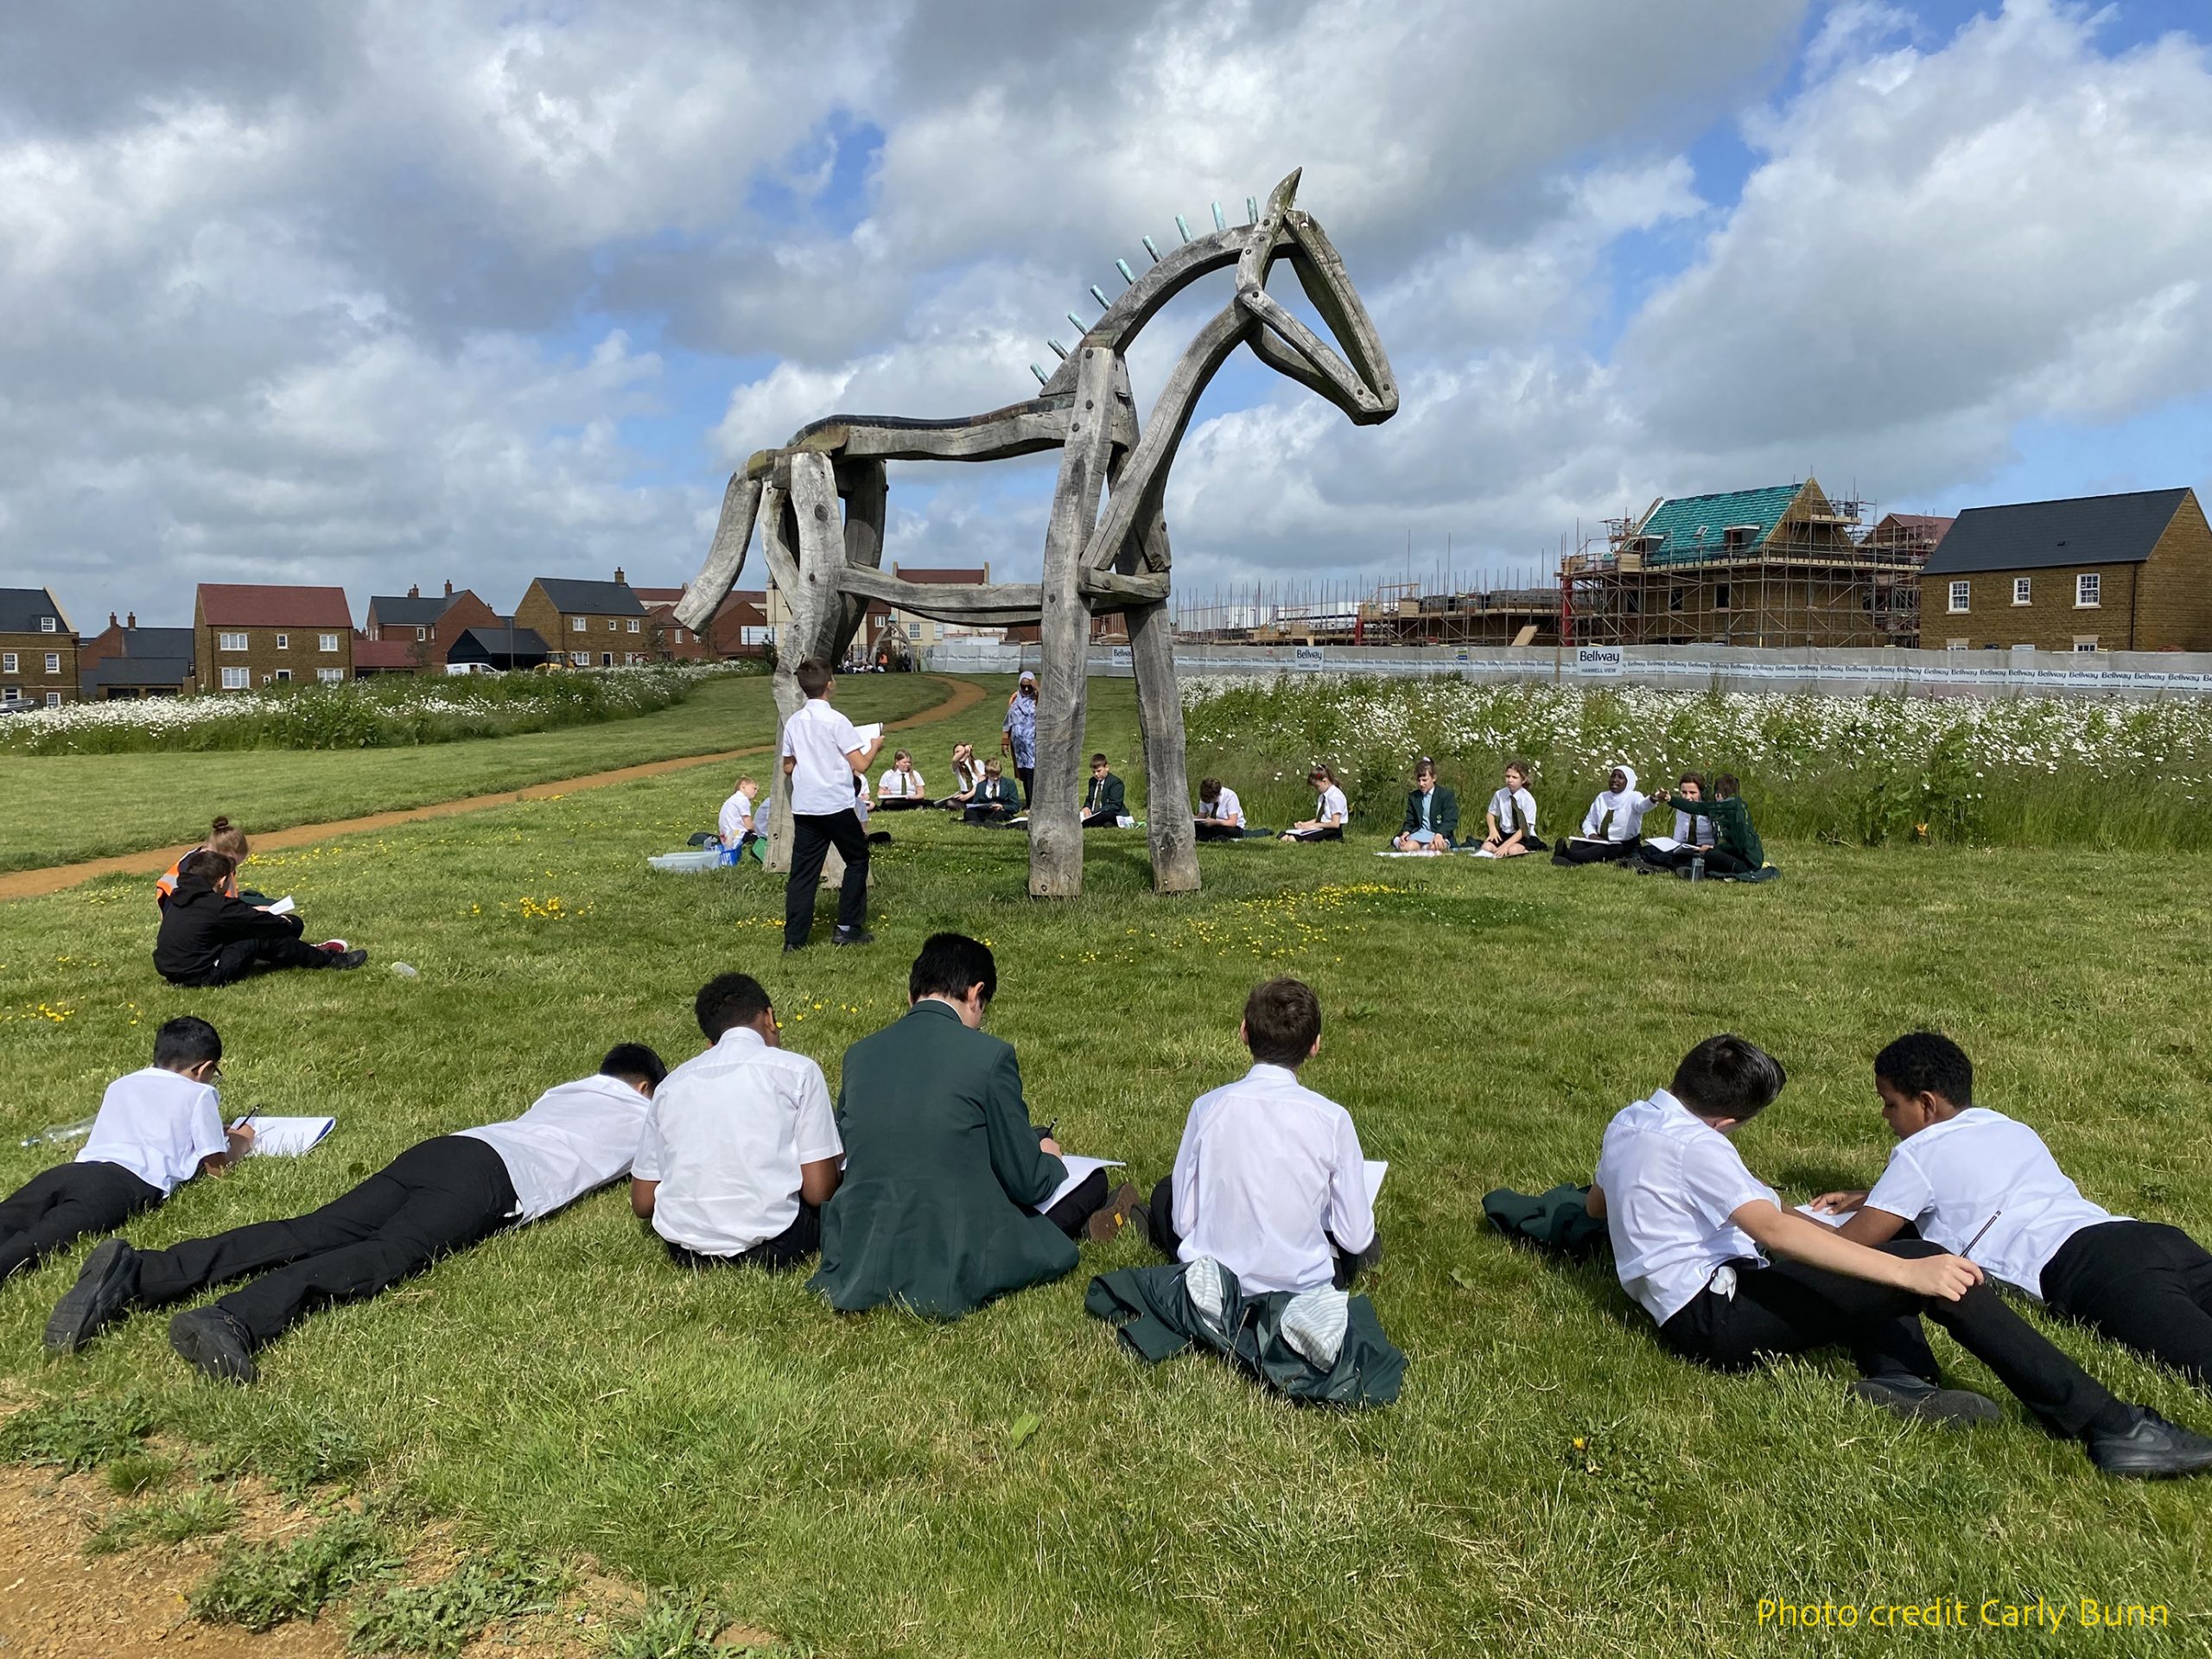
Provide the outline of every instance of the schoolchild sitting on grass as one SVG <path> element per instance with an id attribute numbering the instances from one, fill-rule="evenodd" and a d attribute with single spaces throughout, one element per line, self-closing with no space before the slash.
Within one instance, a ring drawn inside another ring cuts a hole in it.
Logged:
<path id="1" fill-rule="evenodd" d="M 312 945 L 302 941 L 303 924 L 296 912 L 277 915 L 223 892 L 236 868 L 227 855 L 200 850 L 182 860 L 178 883 L 162 909 L 152 960 L 156 969 L 173 985 L 207 988 L 228 985 L 256 973 L 286 969 L 357 969 L 367 960 L 366 950 L 350 949 L 342 939 Z"/>
<path id="2" fill-rule="evenodd" d="M 1348 812 L 1345 795 L 1330 767 L 1325 763 L 1316 765 L 1309 773 L 1309 780 L 1318 791 L 1313 817 L 1297 823 L 1281 835 L 1281 840 L 1304 842 L 1332 840 L 1341 842 Z"/>
<path id="3" fill-rule="evenodd" d="M 1653 801 L 1675 806 L 1671 833 L 1662 844 L 1659 836 L 1643 841 L 1630 867 L 1636 874 L 1656 874 L 1689 867 L 1695 861 L 1709 855 L 1715 847 L 1715 833 L 1711 818 L 1705 814 L 1706 778 L 1697 772 L 1683 772 L 1674 789 L 1654 791 Z"/>
<path id="4" fill-rule="evenodd" d="M 877 786 L 877 805 L 883 811 L 920 809 L 930 804 L 923 776 L 915 768 L 910 753 L 902 749 L 895 752 L 892 766 L 882 773 Z"/>
<path id="5" fill-rule="evenodd" d="M 1503 785 L 1492 795 L 1485 816 L 1485 836 L 1477 855 L 1492 858 L 1508 858 L 1547 850 L 1547 844 L 1536 834 L 1537 807 L 1529 785 L 1532 774 L 1528 762 L 1515 760 L 1505 766 Z"/>
<path id="6" fill-rule="evenodd" d="M 1122 818 L 1128 816 L 1123 780 L 1111 772 L 1106 755 L 1096 753 L 1090 759 L 1091 776 L 1082 806 L 1082 827 L 1085 829 L 1117 827 Z"/>
<path id="7" fill-rule="evenodd" d="M 165 906 L 175 889 L 185 860 L 200 852 L 219 852 L 232 860 L 233 874 L 226 880 L 221 889 L 227 897 L 241 898 L 234 871 L 245 862 L 251 850 L 246 836 L 226 817 L 219 816 L 213 822 L 209 833 L 198 848 L 191 849 L 156 880 L 157 909 Z"/>
<path id="8" fill-rule="evenodd" d="M 1637 852 L 1643 819 L 1652 801 L 1637 792 L 1636 770 L 1624 763 L 1611 769 L 1606 787 L 1597 795 L 1583 821 L 1580 834 L 1560 842 L 1554 849 L 1553 861 L 1556 866 L 1618 861 L 1632 858 Z"/>
<path id="9" fill-rule="evenodd" d="M 984 768 L 976 760 L 971 743 L 959 742 L 954 745 L 950 764 L 954 791 L 935 803 L 938 806 L 956 811 L 963 810 L 984 776 Z"/>
<path id="10" fill-rule="evenodd" d="M 1198 841 L 1235 841 L 1245 835 L 1245 822 L 1240 799 L 1235 791 L 1214 777 L 1203 778 L 1198 787 L 1198 808 L 1193 816 L 1194 838 Z"/>
<path id="11" fill-rule="evenodd" d="M 1439 784 L 1435 762 L 1425 755 L 1416 763 L 1413 787 L 1408 792 L 1401 831 L 1390 845 L 1398 852 L 1443 854 L 1451 851 L 1459 827 L 1459 807 L 1455 791 Z"/>
<path id="12" fill-rule="evenodd" d="M 217 1174 L 251 1149 L 252 1128 L 225 1129 L 215 1086 L 224 1047 L 215 1028 L 204 1020 L 183 1015 L 163 1023 L 156 1034 L 150 1065 L 109 1084 L 86 1142 L 73 1161 L 46 1170 L 0 1203 L 0 1279 L 28 1268 L 79 1237 L 111 1232 L 133 1216 L 163 1202 L 179 1185 L 200 1174 Z"/>
<path id="13" fill-rule="evenodd" d="M 733 793 L 724 801 L 718 816 L 718 839 L 723 849 L 741 855 L 749 842 L 758 838 L 756 802 L 759 785 L 749 776 L 738 779 Z"/>
<path id="14" fill-rule="evenodd" d="M 1020 801 L 1014 783 L 1003 775 L 1002 763 L 995 758 L 986 762 L 983 776 L 963 810 L 964 823 L 998 823 L 1011 820 L 1020 811 Z"/>
<path id="15" fill-rule="evenodd" d="M 1700 816 L 1709 820 L 1714 844 L 1692 855 L 1704 858 L 1707 874 L 1735 877 L 1754 874 L 1764 868 L 1764 848 L 1739 794 L 1737 778 L 1724 772 L 1713 778 L 1711 800 L 1693 801 Z M 1679 870 L 1687 874 L 1690 859 L 1681 856 L 1679 851 L 1673 861 Z M 1662 791 L 1655 799 L 1670 799 L 1670 791 Z"/>
<path id="16" fill-rule="evenodd" d="M 1920 1236 L 1978 1261 L 1991 1275 L 2201 1385 L 2212 1384 L 2212 1255 L 2180 1228 L 2113 1215 L 2082 1195 L 2032 1128 L 1974 1102 L 1973 1065 L 1959 1045 L 1937 1033 L 1920 1031 L 1897 1039 L 1877 1054 L 1872 1071 L 1882 1116 L 1898 1141 L 1872 1190 L 1823 1194 L 1812 1207 L 1849 1217 L 1840 1231 L 1847 1240 L 1879 1248 L 1910 1224 Z"/>
<path id="17" fill-rule="evenodd" d="M 1853 1391 L 1904 1415 L 1961 1424 L 1996 1417 L 1997 1407 L 1981 1395 L 1944 1387 L 1919 1320 L 1932 1318 L 1990 1369 L 2055 1437 L 2083 1441 L 2092 1464 L 2110 1475 L 2140 1478 L 2190 1474 L 2212 1467 L 2212 1441 L 2117 1399 L 2008 1307 L 1976 1264 L 1924 1239 L 1898 1240 L 1872 1249 L 1781 1205 L 1773 1190 L 1750 1173 L 1731 1139 L 1773 1102 L 1786 1081 L 1780 1064 L 1743 1038 L 1722 1034 L 1702 1041 L 1681 1061 L 1670 1085 L 1624 1109 L 1607 1127 L 1586 1208 L 1607 1222 L 1620 1284 L 1654 1319 L 1661 1344 L 1684 1358 L 1724 1371 L 1748 1370 L 1769 1358 L 1835 1346 L 1848 1348 L 1862 1377 Z"/>

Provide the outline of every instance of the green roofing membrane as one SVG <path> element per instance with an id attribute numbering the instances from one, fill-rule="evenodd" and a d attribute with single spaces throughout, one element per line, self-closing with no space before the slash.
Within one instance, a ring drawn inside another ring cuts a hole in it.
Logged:
<path id="1" fill-rule="evenodd" d="M 1709 557 L 1724 545 L 1726 529 L 1745 525 L 1758 526 L 1753 543 L 1764 541 L 1798 495 L 1802 485 L 1795 484 L 1757 489 L 1670 499 L 1656 509 L 1639 533 L 1655 539 L 1646 558 L 1659 564 Z"/>

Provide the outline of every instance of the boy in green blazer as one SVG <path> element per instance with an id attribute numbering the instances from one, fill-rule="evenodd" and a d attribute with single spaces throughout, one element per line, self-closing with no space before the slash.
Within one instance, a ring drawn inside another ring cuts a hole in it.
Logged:
<path id="1" fill-rule="evenodd" d="M 1106 755 L 1096 753 L 1090 760 L 1091 779 L 1083 805 L 1083 828 L 1115 827 L 1127 812 L 1124 782 L 1111 772 Z"/>
<path id="2" fill-rule="evenodd" d="M 1399 852 L 1444 853 L 1452 850 L 1459 824 L 1459 808 L 1454 791 L 1438 784 L 1434 760 L 1424 755 L 1416 765 L 1414 789 L 1408 792 L 1402 830 L 1391 846 Z"/>

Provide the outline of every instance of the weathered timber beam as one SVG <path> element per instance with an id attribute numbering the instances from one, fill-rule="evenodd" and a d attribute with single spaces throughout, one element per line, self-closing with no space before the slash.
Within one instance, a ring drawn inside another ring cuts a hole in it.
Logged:
<path id="1" fill-rule="evenodd" d="M 896 609 L 941 620 L 995 626 L 1014 621 L 1034 621 L 1042 606 L 1042 589 L 1038 584 L 923 584 L 904 581 L 880 570 L 848 565 L 839 575 L 840 585 L 845 593 L 882 601 Z"/>
<path id="2" fill-rule="evenodd" d="M 762 486 L 760 481 L 740 472 L 729 480 L 716 529 L 707 558 L 674 610 L 677 621 L 705 637 L 713 618 L 742 571 L 755 522 Z"/>
<path id="3" fill-rule="evenodd" d="M 1169 577 L 1164 573 L 1134 574 L 1127 575 L 1085 567 L 1080 573 L 1079 591 L 1087 598 L 1117 601 L 1124 607 L 1162 602 L 1169 594 Z M 1094 610 L 1110 608 L 1094 605 Z"/>
<path id="4" fill-rule="evenodd" d="M 1239 264 L 1257 227 L 1241 226 L 1206 234 L 1172 250 L 1120 295 L 1086 333 L 1085 342 L 1123 348 L 1174 296 L 1204 276 Z M 1042 389 L 1046 396 L 1073 392 L 1077 379 L 1077 357 L 1073 354 L 1061 363 Z M 1269 250 L 1270 260 L 1292 246 L 1287 229 Z"/>

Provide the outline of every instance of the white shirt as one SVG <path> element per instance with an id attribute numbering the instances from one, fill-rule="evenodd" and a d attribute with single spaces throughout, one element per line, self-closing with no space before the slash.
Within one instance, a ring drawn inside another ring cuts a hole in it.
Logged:
<path id="1" fill-rule="evenodd" d="M 918 771 L 900 771 L 895 766 L 881 775 L 877 791 L 880 799 L 918 798 L 923 796 L 925 790 L 924 778 Z"/>
<path id="2" fill-rule="evenodd" d="M 702 1255 L 735 1255 L 785 1231 L 798 1216 L 801 1165 L 842 1155 L 842 1150 L 823 1073 L 813 1059 L 770 1046 L 750 1027 L 726 1031 L 714 1047 L 673 1070 L 657 1090 L 645 1120 L 632 1173 L 639 1179 L 658 1181 L 652 1224 L 660 1236 Z"/>
<path id="3" fill-rule="evenodd" d="M 790 780 L 791 811 L 801 816 L 830 815 L 855 809 L 855 773 L 849 756 L 867 747 L 853 724 L 825 698 L 811 699 L 785 723 L 781 747 L 782 757 L 796 759 L 797 767 Z"/>
<path id="4" fill-rule="evenodd" d="M 1644 815 L 1653 803 L 1637 791 L 1636 771 L 1624 765 L 1617 769 L 1624 774 L 1624 785 L 1618 792 L 1609 788 L 1598 793 L 1583 823 L 1581 833 L 1586 839 L 1599 836 L 1600 825 L 1610 813 L 1610 823 L 1605 825 L 1605 837 L 1618 843 L 1637 838 Z"/>
<path id="5" fill-rule="evenodd" d="M 1973 1107 L 1897 1142 L 1866 1205 L 1913 1222 L 1923 1236 L 1955 1254 L 1962 1251 L 1994 1215 L 1998 1220 L 1973 1248 L 1972 1258 L 1993 1276 L 2040 1299 L 2042 1270 L 2069 1238 L 2084 1228 L 2119 1218 L 2082 1197 L 2032 1128 L 1991 1109 Z"/>
<path id="6" fill-rule="evenodd" d="M 1372 1245 L 1376 1228 L 1365 1186 L 1363 1154 L 1351 1119 L 1342 1106 L 1298 1084 L 1294 1071 L 1258 1063 L 1244 1078 L 1201 1096 L 1191 1109 L 1173 1167 L 1171 1206 L 1185 1262 L 1211 1256 L 1235 1273 L 1246 1293 L 1306 1290 L 1332 1283 L 1335 1263 L 1330 1236 L 1346 1251 L 1357 1254 Z"/>
<path id="7" fill-rule="evenodd" d="M 527 1224 L 628 1173 L 651 1103 L 627 1082 L 600 1074 L 560 1084 L 544 1093 L 519 1118 L 458 1132 L 492 1146 L 506 1167 L 518 1200 L 514 1220 Z"/>
<path id="8" fill-rule="evenodd" d="M 1495 822 L 1500 836 L 1510 836 L 1517 828 L 1526 835 L 1534 835 L 1536 823 L 1536 806 L 1532 795 L 1525 787 L 1510 791 L 1502 787 L 1494 792 L 1488 807 L 1488 817 Z"/>
<path id="9" fill-rule="evenodd" d="M 1224 785 L 1220 790 L 1217 802 L 1210 810 L 1201 802 L 1198 815 L 1223 822 L 1241 825 L 1243 822 L 1241 801 L 1233 790 Z"/>
<path id="10" fill-rule="evenodd" d="M 1709 819 L 1678 809 L 1674 814 L 1672 835 L 1675 841 L 1686 845 L 1709 846 L 1714 843 L 1714 834 Z"/>
<path id="11" fill-rule="evenodd" d="M 725 848 L 734 848 L 752 830 L 753 824 L 754 807 L 752 800 L 741 791 L 733 793 L 721 806 L 718 820 L 719 838 Z"/>
<path id="12" fill-rule="evenodd" d="M 114 1163 L 167 1195 L 199 1173 L 202 1160 L 226 1150 L 227 1143 L 215 1088 L 166 1069 L 150 1066 L 113 1081 L 106 1089 L 92 1130 L 76 1160 Z"/>
<path id="13" fill-rule="evenodd" d="M 1318 798 L 1315 817 L 1323 824 L 1333 823 L 1341 824 L 1347 816 L 1346 799 L 1340 787 L 1332 784 L 1322 790 Z"/>
<path id="14" fill-rule="evenodd" d="M 1737 1260 L 1764 1260 L 1758 1245 L 1729 1218 L 1742 1205 L 1760 1198 L 1779 1205 L 1774 1191 L 1751 1175 L 1727 1137 L 1695 1116 L 1666 1090 L 1626 1107 L 1612 1119 L 1604 1135 L 1595 1180 L 1604 1193 L 1617 1273 L 1624 1289 L 1662 1325 L 1696 1298 L 1722 1266 Z"/>

